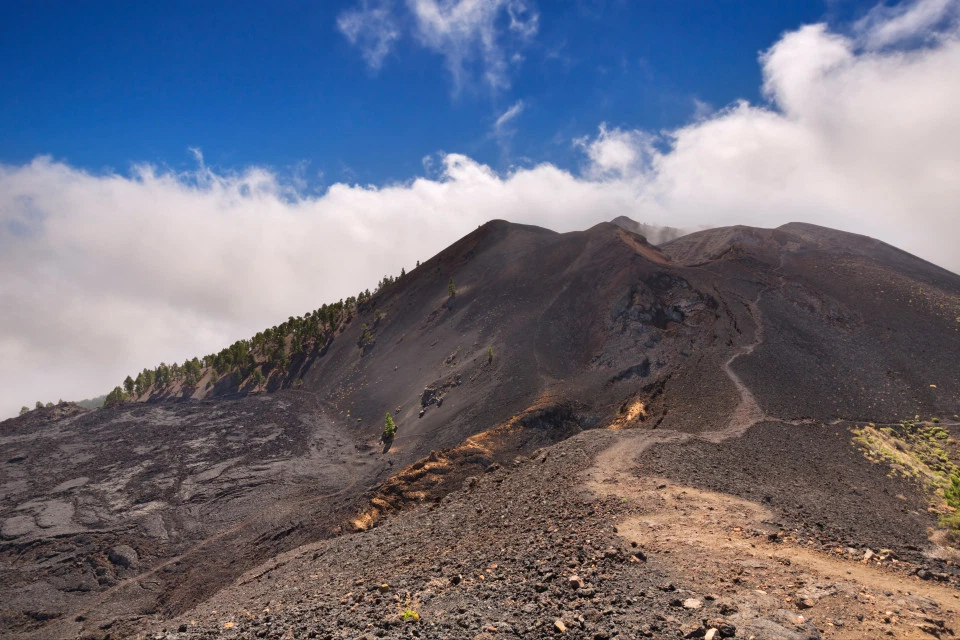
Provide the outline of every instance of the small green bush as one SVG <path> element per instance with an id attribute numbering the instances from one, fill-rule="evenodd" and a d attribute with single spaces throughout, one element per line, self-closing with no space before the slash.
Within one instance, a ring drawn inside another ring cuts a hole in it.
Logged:
<path id="1" fill-rule="evenodd" d="M 953 514 L 945 515 L 940 518 L 938 524 L 943 528 L 947 530 L 948 539 L 955 544 L 960 542 L 960 514 L 955 513 Z"/>
<path id="2" fill-rule="evenodd" d="M 390 439 L 394 437 L 396 432 L 396 426 L 390 412 L 386 412 L 385 419 L 384 429 L 383 434 L 385 440 Z"/>
<path id="3" fill-rule="evenodd" d="M 950 484 L 944 490 L 944 497 L 948 505 L 954 508 L 960 508 L 960 476 L 954 474 L 949 477 Z"/>

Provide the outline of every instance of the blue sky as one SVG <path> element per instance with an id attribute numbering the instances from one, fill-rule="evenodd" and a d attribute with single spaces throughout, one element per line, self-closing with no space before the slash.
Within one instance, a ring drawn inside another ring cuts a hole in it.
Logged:
<path id="1" fill-rule="evenodd" d="M 287 318 L 364 290 L 430 256 L 493 217 L 568 232 L 620 216 L 689 230 L 735 224 L 770 227 L 801 220 L 876 237 L 959 273 L 960 198 L 960 0 L 788 2 L 756 1 L 349 0 L 342 2 L 38 2 L 0 2 L 0 417 L 14 414 L 24 404 L 103 395 L 132 372 L 209 353 Z"/>
<path id="2" fill-rule="evenodd" d="M 507 61 L 502 85 L 495 88 L 483 80 L 484 62 L 467 59 L 465 80 L 458 90 L 442 54 L 418 41 L 411 11 L 399 0 L 392 7 L 400 35 L 379 69 L 373 70 L 338 27 L 338 17 L 361 6 L 356 2 L 5 2 L 0 12 L 0 163 L 23 163 L 42 153 L 94 171 L 110 168 L 123 171 L 137 161 L 184 169 L 194 164 L 189 148 L 201 148 L 208 164 L 225 169 L 264 164 L 281 173 L 298 172 L 315 187 L 338 181 L 373 183 L 407 179 L 423 172 L 422 157 L 441 151 L 462 153 L 502 170 L 514 163 L 549 161 L 567 168 L 579 161 L 570 140 L 593 133 L 599 123 L 647 129 L 674 127 L 693 118 L 699 103 L 720 108 L 738 99 L 761 100 L 758 53 L 770 47 L 784 31 L 825 19 L 840 24 L 872 5 L 768 0 L 655 2 L 575 1 L 530 3 L 537 15 L 535 35 L 526 40 L 501 36 L 499 44 Z M 507 140 L 492 131 L 496 119 L 521 100 L 523 107 Z"/>

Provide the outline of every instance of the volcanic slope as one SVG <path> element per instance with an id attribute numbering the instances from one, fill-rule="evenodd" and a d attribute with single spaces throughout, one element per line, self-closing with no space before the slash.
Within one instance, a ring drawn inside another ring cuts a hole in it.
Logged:
<path id="1" fill-rule="evenodd" d="M 11 454 L 3 467 L 2 625 L 11 631 L 43 638 L 132 632 L 147 614 L 162 617 L 184 613 L 271 555 L 353 529 L 368 529 L 386 514 L 444 495 L 468 475 L 595 427 L 616 427 L 619 433 L 592 431 L 573 438 L 613 481 L 638 469 L 683 485 L 764 501 L 764 508 L 820 543 L 883 544 L 919 561 L 929 527 L 937 523 L 919 486 L 889 476 L 852 446 L 848 426 L 865 421 L 888 423 L 918 414 L 943 416 L 945 428 L 960 409 L 956 357 L 960 350 L 960 277 L 873 240 L 807 225 L 787 225 L 776 230 L 720 229 L 682 237 L 657 249 L 641 237 L 609 223 L 568 235 L 497 221 L 485 225 L 384 289 L 308 364 L 300 387 L 271 394 L 176 403 L 124 405 L 77 415 L 30 415 L 0 424 L 0 439 Z M 399 428 L 395 439 L 380 441 L 384 412 L 392 411 Z M 548 502 L 518 490 L 519 506 L 538 514 Z M 224 592 L 223 602 L 241 604 L 238 586 Z M 621 454 L 595 459 L 598 442 Z M 796 476 L 776 473 L 785 459 Z M 383 535 L 381 526 L 358 537 Z"/>

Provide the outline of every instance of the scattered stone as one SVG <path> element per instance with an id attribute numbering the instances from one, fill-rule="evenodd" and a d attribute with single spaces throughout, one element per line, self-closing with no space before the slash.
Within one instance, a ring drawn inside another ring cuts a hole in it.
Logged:
<path id="1" fill-rule="evenodd" d="M 574 575 L 569 577 L 567 582 L 569 587 L 575 590 L 582 589 L 584 586 L 584 582 L 578 575 Z"/>
<path id="2" fill-rule="evenodd" d="M 685 609 L 694 610 L 702 608 L 702 601 L 698 599 L 694 598 L 689 598 L 684 600 L 682 604 Z"/>
<path id="3" fill-rule="evenodd" d="M 566 633 L 567 629 L 566 625 L 560 619 L 556 619 L 553 624 L 554 629 L 559 633 Z"/>
<path id="4" fill-rule="evenodd" d="M 736 636 L 736 627 L 728 621 L 722 618 L 715 618 L 707 621 L 705 626 L 709 628 L 716 629 L 718 638 L 731 638 Z"/>

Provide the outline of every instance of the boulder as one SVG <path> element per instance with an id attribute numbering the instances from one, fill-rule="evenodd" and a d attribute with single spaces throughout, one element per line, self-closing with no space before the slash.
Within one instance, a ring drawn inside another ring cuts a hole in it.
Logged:
<path id="1" fill-rule="evenodd" d="M 139 558 L 137 552 L 131 547 L 127 545 L 119 545 L 110 549 L 108 553 L 108 558 L 110 562 L 117 566 L 125 568 L 135 568 L 139 566 Z"/>

